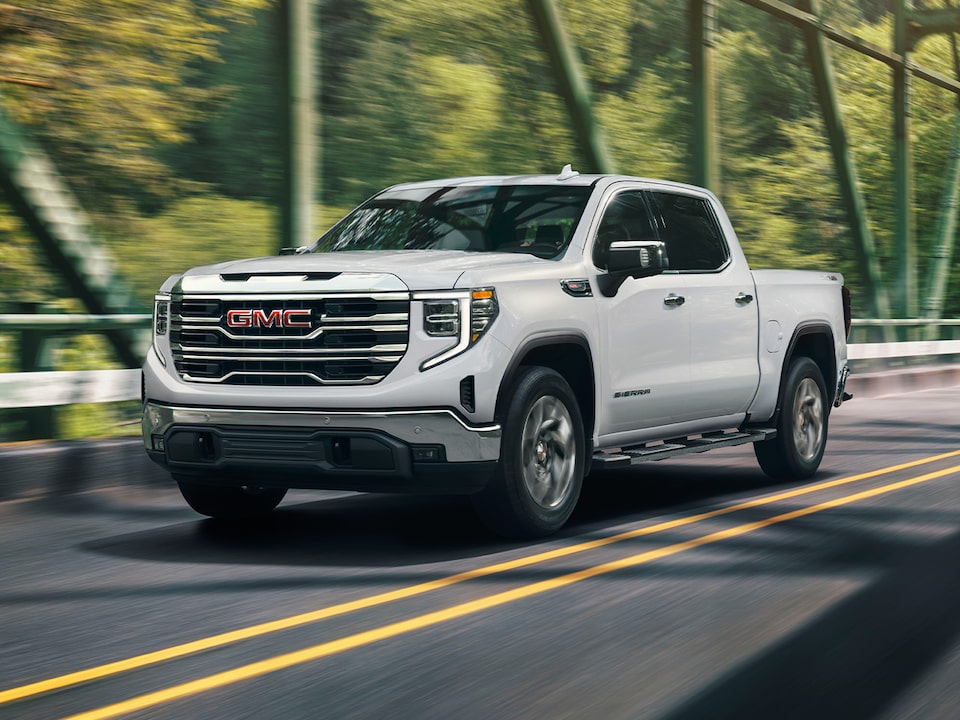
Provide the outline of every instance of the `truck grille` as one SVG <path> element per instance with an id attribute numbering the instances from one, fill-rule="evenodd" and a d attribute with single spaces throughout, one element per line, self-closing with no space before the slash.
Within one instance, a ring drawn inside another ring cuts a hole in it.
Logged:
<path id="1" fill-rule="evenodd" d="M 381 380 L 399 363 L 406 350 L 409 336 L 409 295 L 405 293 L 379 293 L 370 295 L 341 294 L 300 296 L 217 297 L 186 295 L 172 298 L 170 335 L 175 365 L 180 376 L 186 381 L 242 385 L 292 386 L 373 384 Z"/>

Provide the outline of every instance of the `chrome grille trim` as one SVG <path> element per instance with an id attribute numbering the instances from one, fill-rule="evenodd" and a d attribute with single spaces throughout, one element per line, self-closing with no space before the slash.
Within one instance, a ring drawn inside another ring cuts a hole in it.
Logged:
<path id="1" fill-rule="evenodd" d="M 332 322 L 349 322 L 353 323 L 374 322 L 407 322 L 409 317 L 409 313 L 386 313 L 369 317 L 357 316 L 358 317 L 336 316 L 325 315 L 320 319 Z"/>
<path id="2" fill-rule="evenodd" d="M 379 301 L 388 301 L 402 299 L 410 300 L 411 294 L 407 292 L 378 292 L 376 293 L 330 293 L 326 294 L 314 293 L 293 294 L 289 293 L 265 293 L 261 294 L 241 293 L 225 293 L 221 295 L 207 294 L 173 294 L 173 299 L 202 300 L 212 300 L 228 302 L 239 301 L 262 301 L 267 300 L 274 301 L 325 300 L 363 299 Z"/>
<path id="3" fill-rule="evenodd" d="M 204 347 L 188 347 L 184 346 L 175 348 L 185 353 L 190 353 L 190 358 L 195 359 L 226 359 L 224 355 L 214 355 L 205 358 L 201 358 L 201 353 L 234 353 L 240 355 L 251 355 L 264 352 L 258 348 L 226 348 Z M 308 354 L 331 355 L 344 352 L 344 350 L 336 349 L 287 348 L 276 348 L 269 351 L 278 355 L 304 355 Z M 406 349 L 407 345 L 379 345 L 364 349 L 372 353 L 397 353 L 390 356 L 390 361 L 399 361 Z M 338 356 L 339 359 L 374 359 L 374 356 L 360 356 L 354 357 Z M 228 358 L 231 359 L 249 359 L 248 357 Z M 355 352 L 361 348 L 351 348 Z M 258 359 L 269 359 L 263 356 Z"/>
<path id="4" fill-rule="evenodd" d="M 338 356 L 333 359 L 345 361 L 366 361 L 386 363 L 398 362 L 403 355 L 398 354 L 394 355 L 381 355 L 377 356 L 367 355 L 349 355 Z M 191 355 L 188 360 L 228 361 L 244 362 L 252 359 L 246 356 L 206 355 Z M 305 358 L 276 357 L 263 355 L 254 359 L 260 362 L 283 362 L 293 360 L 305 360 Z"/>
<path id="5" fill-rule="evenodd" d="M 293 339 L 312 340 L 324 333 L 333 330 L 341 331 L 350 330 L 357 330 L 387 332 L 406 332 L 408 328 L 408 323 L 395 325 L 338 325 L 332 324 L 320 326 L 310 333 L 302 336 L 288 335 L 273 335 L 275 336 L 234 334 L 220 326 L 188 325 L 184 324 L 178 328 L 182 331 L 188 331 L 192 330 L 205 331 L 215 330 L 225 335 L 228 339 L 240 341 L 249 340 L 289 340 Z"/>
<path id="6" fill-rule="evenodd" d="M 374 292 L 366 294 L 349 292 L 322 294 L 173 294 L 171 298 L 170 341 L 175 366 L 181 378 L 189 382 L 272 386 L 359 385 L 376 383 L 388 375 L 404 356 L 409 340 L 410 292 Z M 277 310 L 309 310 L 311 327 L 278 327 L 273 318 Z M 226 318 L 231 310 L 259 310 L 260 323 L 249 327 L 226 327 Z M 269 316 L 271 325 L 262 321 Z"/>
<path id="7" fill-rule="evenodd" d="M 386 313 L 367 317 L 363 316 L 351 317 L 342 317 L 327 315 L 322 315 L 320 319 L 332 322 L 349 322 L 353 323 L 370 322 L 384 322 L 388 321 L 397 322 L 403 322 L 408 320 L 408 313 Z M 222 316 L 208 318 L 200 317 L 190 317 L 192 323 L 211 324 L 216 324 L 223 320 Z"/>
<path id="8" fill-rule="evenodd" d="M 386 375 L 366 376 L 362 380 L 336 381 L 326 380 L 313 373 L 275 373 L 231 372 L 220 378 L 203 378 L 184 375 L 184 379 L 193 382 L 199 382 L 212 384 L 223 383 L 235 377 L 253 376 L 260 377 L 266 376 L 285 377 L 300 377 L 309 378 L 319 385 L 350 385 L 373 384 L 383 379 Z M 272 383 L 259 383 L 266 386 Z"/>

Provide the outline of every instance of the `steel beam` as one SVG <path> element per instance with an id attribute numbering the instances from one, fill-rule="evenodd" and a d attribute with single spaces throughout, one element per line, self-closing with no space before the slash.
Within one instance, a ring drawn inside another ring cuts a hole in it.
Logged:
<path id="1" fill-rule="evenodd" d="M 941 317 L 950 275 L 954 247 L 956 243 L 956 226 L 960 188 L 960 98 L 958 98 L 954 115 L 954 123 L 950 151 L 944 176 L 944 183 L 937 220 L 935 239 L 936 244 L 931 257 L 931 264 L 927 274 L 928 282 L 923 298 L 922 310 L 926 318 L 937 319 Z M 951 34 L 951 49 L 955 76 L 960 77 L 960 54 L 956 36 Z M 931 325 L 927 332 L 927 339 L 936 339 L 936 328 Z"/>
<path id="2" fill-rule="evenodd" d="M 869 226 L 866 204 L 860 191 L 857 168 L 849 147 L 839 103 L 833 70 L 830 49 L 822 34 L 815 24 L 803 24 L 801 29 L 805 42 L 815 88 L 831 148 L 834 165 L 848 222 L 853 238 L 859 274 L 866 284 L 866 292 L 871 310 L 877 317 L 890 317 L 889 303 L 883 285 L 880 265 L 874 238 Z M 819 14 L 819 0 L 801 0 L 801 6 L 815 17 Z"/>
<path id="3" fill-rule="evenodd" d="M 717 25 L 717 0 L 690 0 L 688 9 L 689 31 L 689 53 L 691 61 L 693 81 L 693 109 L 694 123 L 692 161 L 692 174 L 694 183 L 709 188 L 715 193 L 720 194 L 720 181 L 714 60 Z"/>
<path id="4" fill-rule="evenodd" d="M 800 28 L 809 27 L 817 30 L 830 40 L 880 61 L 892 67 L 903 66 L 913 75 L 952 92 L 960 95 L 960 82 L 932 69 L 916 64 L 902 53 L 891 51 L 864 40 L 853 34 L 836 28 L 825 22 L 816 15 L 794 7 L 778 0 L 742 0 L 740 1 L 792 23 Z"/>
<path id="5" fill-rule="evenodd" d="M 911 137 L 911 113 L 912 79 L 906 63 L 893 66 L 894 162 L 895 206 L 895 254 L 898 271 L 896 286 L 896 309 L 900 317 L 917 317 L 918 298 L 915 279 L 917 263 L 915 242 L 913 205 L 914 189 L 913 155 Z M 909 48 L 908 15 L 913 0 L 894 0 L 894 51 L 906 60 Z"/>
<path id="6" fill-rule="evenodd" d="M 313 3 L 309 0 L 281 0 L 278 7 L 282 40 L 280 51 L 283 71 L 282 112 L 284 165 L 281 204 L 280 247 L 296 247 L 310 243 L 314 239 L 313 212 L 318 151 L 315 135 L 317 120 L 314 80 L 317 60 L 314 45 Z"/>
<path id="7" fill-rule="evenodd" d="M 53 268 L 57 271 L 71 292 L 95 315 L 128 311 L 136 304 L 115 269 L 107 248 L 97 239 L 93 228 L 76 199 L 45 152 L 29 138 L 25 131 L 0 112 L 0 195 L 7 197 L 12 208 L 22 220 Z M 106 335 L 118 359 L 127 367 L 138 367 L 142 361 L 137 334 L 118 329 L 108 331 Z"/>
<path id="8" fill-rule="evenodd" d="M 589 90 L 575 49 L 565 31 L 559 12 L 553 0 L 527 0 L 528 8 L 537 30 L 542 39 L 559 92 L 565 103 L 572 122 L 576 141 L 588 163 L 587 172 L 614 173 L 614 167 L 601 132 L 593 113 Z"/>
<path id="9" fill-rule="evenodd" d="M 927 273 L 928 281 L 923 297 L 922 310 L 924 318 L 939 319 L 942 313 L 951 265 L 956 235 L 958 200 L 960 196 L 960 110 L 955 114 L 953 133 L 950 152 L 944 178 L 944 184 L 937 221 L 935 237 L 935 246 L 931 255 L 930 266 Z"/>
<path id="10" fill-rule="evenodd" d="M 918 41 L 928 34 L 960 32 L 960 9 L 949 7 L 947 8 L 920 8 L 912 10 L 907 16 L 909 43 L 909 49 L 913 49 Z"/>
<path id="11" fill-rule="evenodd" d="M 952 7 L 946 8 L 914 10 L 912 0 L 894 0 L 894 49 L 890 51 L 833 27 L 820 18 L 815 6 L 803 1 L 799 8 L 777 0 L 740 0 L 750 5 L 797 25 L 806 33 L 822 36 L 887 64 L 893 72 L 894 160 L 896 221 L 895 238 L 898 274 L 896 286 L 896 308 L 900 315 L 916 317 L 919 304 L 916 271 L 915 223 L 913 210 L 914 176 L 910 128 L 912 79 L 916 77 L 960 95 L 960 79 L 952 79 L 939 72 L 913 62 L 909 54 L 919 39 L 929 33 L 960 31 L 960 11 Z M 883 314 L 877 305 L 877 314 Z"/>

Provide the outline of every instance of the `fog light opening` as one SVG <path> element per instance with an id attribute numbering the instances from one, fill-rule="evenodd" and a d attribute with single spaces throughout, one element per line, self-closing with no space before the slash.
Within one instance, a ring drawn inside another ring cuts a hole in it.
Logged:
<path id="1" fill-rule="evenodd" d="M 445 462 L 445 448 L 441 445 L 416 445 L 412 447 L 413 460 L 416 462 Z"/>
<path id="2" fill-rule="evenodd" d="M 331 443 L 331 460 L 334 465 L 341 466 L 352 466 L 352 456 L 350 438 L 334 438 Z"/>

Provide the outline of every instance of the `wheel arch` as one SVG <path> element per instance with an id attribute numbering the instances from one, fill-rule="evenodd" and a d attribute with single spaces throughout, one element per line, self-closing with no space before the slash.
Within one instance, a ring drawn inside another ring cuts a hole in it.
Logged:
<path id="1" fill-rule="evenodd" d="M 775 413 L 772 419 L 776 423 L 781 411 L 786 380 L 789 366 L 798 355 L 808 357 L 816 363 L 823 377 L 827 394 L 825 400 L 828 406 L 833 406 L 831 394 L 837 385 L 837 372 L 834 334 L 829 324 L 818 322 L 810 322 L 797 325 L 792 336 L 780 370 L 779 387 Z"/>
<path id="2" fill-rule="evenodd" d="M 566 335 L 555 335 L 533 338 L 523 343 L 514 355 L 501 382 L 496 403 L 496 417 L 502 420 L 509 405 L 509 392 L 522 368 L 530 366 L 540 366 L 552 369 L 561 375 L 571 387 L 576 398 L 584 426 L 584 433 L 588 446 L 593 435 L 596 419 L 596 389 L 594 368 L 589 341 L 581 335 L 570 334 Z"/>

